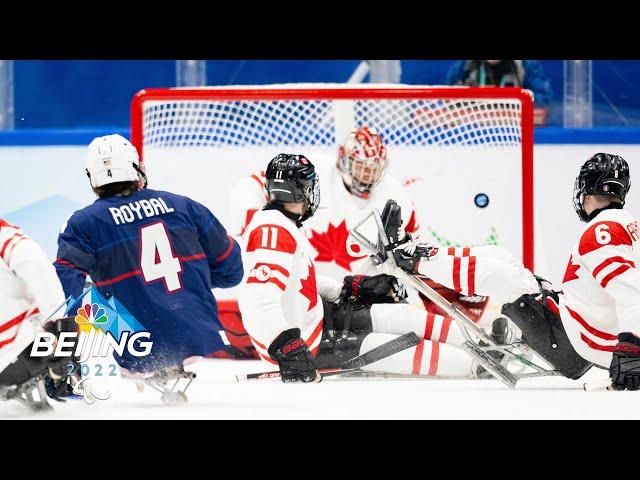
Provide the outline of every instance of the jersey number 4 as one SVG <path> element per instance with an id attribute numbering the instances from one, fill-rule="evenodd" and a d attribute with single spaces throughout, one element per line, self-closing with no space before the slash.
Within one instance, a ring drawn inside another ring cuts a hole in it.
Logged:
<path id="1" fill-rule="evenodd" d="M 164 280 L 166 288 L 168 292 L 173 292 L 181 288 L 179 274 L 182 270 L 179 258 L 174 256 L 169 236 L 163 223 L 157 223 L 140 228 L 140 265 L 146 284 L 160 279 Z"/>

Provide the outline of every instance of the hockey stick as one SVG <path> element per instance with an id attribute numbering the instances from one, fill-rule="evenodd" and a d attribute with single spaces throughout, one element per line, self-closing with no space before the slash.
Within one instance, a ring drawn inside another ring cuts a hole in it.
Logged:
<path id="1" fill-rule="evenodd" d="M 337 368 L 333 368 L 319 369 L 318 371 L 323 378 L 329 376 L 338 375 L 359 370 L 362 367 L 383 359 L 419 344 L 422 340 L 413 332 L 409 332 L 380 345 L 358 356 L 344 362 Z M 266 372 L 246 374 L 237 374 L 236 379 L 238 383 L 250 380 L 263 380 L 267 379 L 280 378 L 281 375 L 279 371 Z"/>
<path id="2" fill-rule="evenodd" d="M 389 236 L 378 211 L 374 210 L 354 227 L 348 233 L 373 254 L 371 258 L 375 265 L 380 265 L 406 285 L 410 285 L 428 298 L 448 316 L 455 320 L 465 340 L 461 347 L 494 377 L 510 388 L 515 388 L 517 381 L 525 376 L 512 373 L 505 366 L 488 354 L 490 350 L 499 350 L 504 354 L 516 359 L 525 365 L 534 369 L 536 373 L 528 376 L 545 376 L 560 375 L 559 372 L 545 369 L 531 362 L 522 356 L 517 354 L 504 346 L 500 346 L 460 310 L 454 305 L 448 301 L 416 275 L 409 274 L 398 266 L 392 253 L 396 244 L 389 241 Z M 376 245 L 357 230 L 371 218 L 375 220 L 378 231 L 378 241 Z M 385 212 L 390 202 L 395 203 L 390 199 L 385 207 Z M 482 341 L 486 346 L 480 346 Z"/>

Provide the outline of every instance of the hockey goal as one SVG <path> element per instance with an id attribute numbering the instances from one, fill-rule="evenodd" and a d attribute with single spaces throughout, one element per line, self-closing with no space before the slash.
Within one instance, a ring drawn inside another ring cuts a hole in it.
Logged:
<path id="1" fill-rule="evenodd" d="M 533 108 L 531 91 L 517 88 L 424 87 L 391 85 L 363 86 L 324 84 L 297 84 L 193 89 L 147 89 L 136 93 L 131 106 L 131 138 L 146 165 L 152 187 L 187 195 L 205 204 L 225 223 L 228 219 L 228 196 L 233 183 L 243 176 L 264 168 L 274 155 L 281 152 L 306 154 L 313 162 L 334 162 L 337 144 L 353 126 L 369 125 L 376 128 L 387 142 L 390 161 L 389 173 L 403 181 L 415 203 L 427 235 L 444 246 L 499 244 L 513 252 L 532 271 L 534 264 L 533 170 Z"/>

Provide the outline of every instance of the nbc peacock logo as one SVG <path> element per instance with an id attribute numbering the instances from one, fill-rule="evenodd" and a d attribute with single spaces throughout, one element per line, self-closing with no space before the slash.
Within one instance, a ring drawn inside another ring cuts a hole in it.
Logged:
<path id="1" fill-rule="evenodd" d="M 94 302 L 93 304 L 86 304 L 82 307 L 77 310 L 77 314 L 75 318 L 75 323 L 79 324 L 102 325 L 108 323 L 108 318 L 106 314 L 106 310 Z"/>

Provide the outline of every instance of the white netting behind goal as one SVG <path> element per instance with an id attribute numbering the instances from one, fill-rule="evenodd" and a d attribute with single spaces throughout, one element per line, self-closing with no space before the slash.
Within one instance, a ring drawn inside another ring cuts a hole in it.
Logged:
<path id="1" fill-rule="evenodd" d="M 149 101 L 144 104 L 144 147 L 207 147 L 273 145 L 284 146 L 318 146 L 335 144 L 340 123 L 344 121 L 356 126 L 368 125 L 377 129 L 389 145 L 401 146 L 422 145 L 464 145 L 519 146 L 521 142 L 521 102 L 516 99 L 487 100 L 429 99 L 396 100 L 284 100 L 262 101 L 239 100 L 233 101 L 204 100 L 198 101 Z"/>

